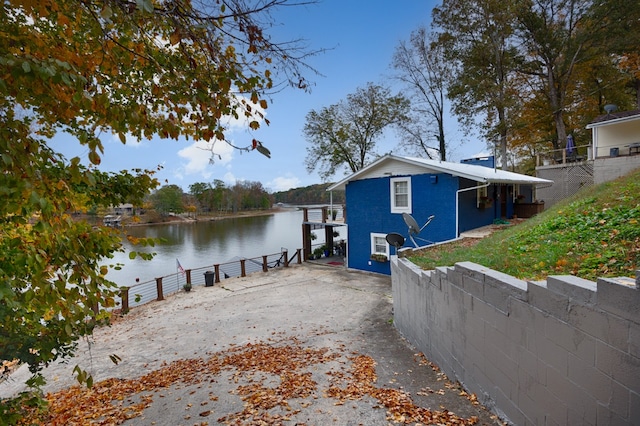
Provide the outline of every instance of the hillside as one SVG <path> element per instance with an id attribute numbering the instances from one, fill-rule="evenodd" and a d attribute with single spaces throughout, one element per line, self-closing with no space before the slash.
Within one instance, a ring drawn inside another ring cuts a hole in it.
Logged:
<path id="1" fill-rule="evenodd" d="M 277 192 L 273 194 L 274 200 L 276 203 L 281 202 L 281 203 L 298 205 L 313 204 L 329 204 L 330 200 L 330 193 L 325 190 L 333 183 L 325 183 L 323 184 L 319 184 Z M 333 191 L 333 204 L 341 204 L 345 202 L 345 196 L 344 191 Z"/>
<path id="2" fill-rule="evenodd" d="M 505 228 L 474 244 L 464 240 L 415 252 L 407 256 L 414 263 L 425 269 L 432 269 L 437 266 L 450 265 L 460 261 L 471 261 L 522 279 L 543 279 L 549 275 L 573 275 L 591 280 L 601 277 L 627 276 L 635 278 L 635 272 L 640 266 L 640 170 L 619 179 L 594 187 L 585 188 L 579 193 L 523 223 Z"/>

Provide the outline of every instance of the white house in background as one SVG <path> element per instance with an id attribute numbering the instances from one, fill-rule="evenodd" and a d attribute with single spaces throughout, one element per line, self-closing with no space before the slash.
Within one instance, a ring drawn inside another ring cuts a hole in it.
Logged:
<path id="1" fill-rule="evenodd" d="M 613 180 L 625 175 L 640 167 L 640 110 L 613 112 L 599 116 L 586 126 L 592 133 L 592 142 L 587 146 L 578 147 L 580 161 L 572 161 L 561 154 L 567 150 L 562 149 L 560 153 L 551 151 L 552 156 L 562 156 L 562 161 L 540 165 L 536 166 L 536 176 L 554 181 L 553 185 L 539 190 L 538 195 L 546 204 L 547 208 L 577 192 L 582 188 Z"/>
<path id="2" fill-rule="evenodd" d="M 592 131 L 592 150 L 594 159 L 602 157 L 615 157 L 621 155 L 629 155 L 640 154 L 640 110 L 633 110 L 635 111 L 613 112 L 597 117 L 585 127 Z"/>

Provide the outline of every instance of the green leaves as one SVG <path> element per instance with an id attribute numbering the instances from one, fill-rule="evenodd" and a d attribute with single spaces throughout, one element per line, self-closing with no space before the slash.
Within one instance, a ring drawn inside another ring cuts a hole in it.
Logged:
<path id="1" fill-rule="evenodd" d="M 386 128 L 405 119 L 409 106 L 408 101 L 401 95 L 392 95 L 389 89 L 369 82 L 365 88 L 358 88 L 355 93 L 348 95 L 346 100 L 322 109 L 318 112 L 313 110 L 307 113 L 304 133 L 309 145 L 305 162 L 308 172 L 319 169 L 322 177 L 328 179 L 342 166 L 353 172 L 360 170 L 377 155 L 375 151 L 376 142 Z"/>
<path id="2" fill-rule="evenodd" d="M 138 9 L 143 12 L 150 13 L 154 11 L 153 1 L 151 0 L 136 0 L 136 4 Z"/>
<path id="3" fill-rule="evenodd" d="M 138 139 L 160 137 L 226 140 L 222 117 L 234 114 L 251 117 L 249 128 L 256 129 L 260 123 L 252 105 L 267 106 L 264 91 L 272 86 L 276 69 L 301 79 L 297 61 L 282 48 L 265 37 L 254 11 L 240 1 L 217 3 L 180 2 L 180 9 L 154 7 L 155 0 L 137 0 L 133 3 L 57 0 L 15 1 L 5 4 L 0 15 L 0 110 L 0 197 L 0 320 L 3 326 L 0 336 L 0 359 L 25 362 L 36 376 L 28 384 L 41 384 L 38 372 L 45 364 L 72 355 L 77 340 L 108 319 L 107 309 L 115 306 L 116 284 L 108 280 L 108 269 L 103 263 L 123 248 L 118 232 L 76 220 L 75 213 L 128 202 L 139 203 L 158 185 L 153 169 L 107 173 L 99 169 L 103 147 L 99 134 L 117 134 L 123 144 L 129 136 Z M 92 166 L 84 167 L 80 158 L 65 159 L 48 145 L 60 131 L 83 147 Z M 158 192 L 156 198 L 166 212 L 181 213 L 181 194 L 171 188 Z M 250 95 L 253 103 L 237 101 L 237 92 Z M 91 377 L 78 369 L 78 380 L 91 383 Z M 129 256 L 150 259 L 153 253 L 133 253 Z M 252 51 L 234 48 L 244 39 Z M 172 49 L 157 40 L 168 40 L 180 49 Z M 267 61 L 263 52 L 281 52 Z M 261 145 L 258 151 L 267 156 L 271 153 Z M 231 4 L 232 14 L 220 13 Z"/>

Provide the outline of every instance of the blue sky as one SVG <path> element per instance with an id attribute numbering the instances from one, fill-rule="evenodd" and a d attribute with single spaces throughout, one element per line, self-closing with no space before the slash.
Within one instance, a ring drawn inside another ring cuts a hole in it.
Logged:
<path id="1" fill-rule="evenodd" d="M 273 155 L 270 160 L 257 152 L 237 152 L 219 143 L 213 150 L 222 157 L 210 165 L 209 153 L 195 146 L 192 140 L 162 140 L 158 138 L 122 145 L 117 138 L 107 134 L 102 138 L 105 150 L 101 165 L 102 170 L 113 171 L 135 168 L 155 169 L 158 164 L 164 167 L 157 175 L 163 183 L 176 184 L 188 192 L 189 185 L 196 182 L 213 182 L 216 178 L 232 185 L 236 180 L 259 181 L 271 192 L 320 183 L 322 179 L 315 173 L 309 174 L 304 165 L 307 143 L 302 132 L 307 112 L 337 103 L 369 82 L 388 85 L 398 91 L 390 77 L 393 72 L 390 65 L 395 48 L 401 40 L 408 40 L 411 31 L 422 25 L 429 26 L 432 7 L 439 3 L 431 0 L 370 0 L 366 1 L 346 0 L 321 0 L 318 4 L 287 8 L 277 13 L 275 18 L 282 24 L 275 29 L 279 41 L 304 38 L 311 49 L 331 49 L 308 60 L 323 76 L 306 75 L 315 84 L 310 93 L 291 88 L 274 94 L 265 115 L 271 123 L 252 133 L 237 125 L 227 138 L 238 146 L 247 146 L 253 138 L 260 139 Z M 486 151 L 484 143 L 464 136 L 457 128 L 456 120 L 452 118 L 448 122 L 449 160 L 456 161 Z M 61 150 L 67 157 L 78 156 L 86 159 L 87 149 L 68 141 L 58 140 L 54 147 Z M 399 139 L 395 132 L 389 132 L 379 141 L 377 151 L 382 154 L 393 150 Z M 343 174 L 334 176 L 333 182 L 344 178 Z"/>

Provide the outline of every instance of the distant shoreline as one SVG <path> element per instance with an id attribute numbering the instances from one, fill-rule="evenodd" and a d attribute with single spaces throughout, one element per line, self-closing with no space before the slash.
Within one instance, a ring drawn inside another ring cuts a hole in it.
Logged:
<path id="1" fill-rule="evenodd" d="M 179 216 L 170 216 L 166 217 L 167 220 L 155 222 L 129 222 L 124 224 L 123 227 L 132 227 L 145 226 L 162 225 L 182 223 L 190 223 L 214 221 L 229 219 L 234 219 L 246 217 L 254 217 L 270 215 L 284 211 L 296 209 L 296 207 L 277 207 L 268 209 L 260 210 L 242 211 L 230 214 L 206 215 L 201 215 L 191 218 Z M 131 216 L 127 216 L 127 218 L 131 218 Z"/>

